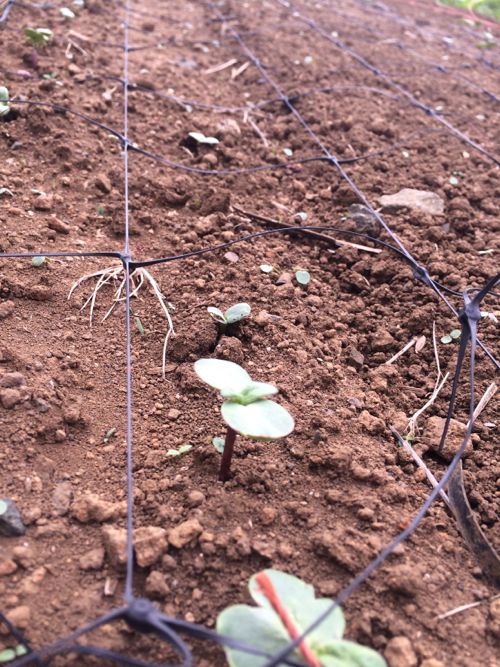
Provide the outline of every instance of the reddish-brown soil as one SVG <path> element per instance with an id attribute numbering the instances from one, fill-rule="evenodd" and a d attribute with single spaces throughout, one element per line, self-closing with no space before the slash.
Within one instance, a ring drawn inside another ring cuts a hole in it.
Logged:
<path id="1" fill-rule="evenodd" d="M 271 566 L 302 577 L 324 596 L 334 596 L 407 524 L 430 491 L 423 474 L 395 444 L 387 425 L 404 432 L 408 418 L 427 401 L 436 378 L 431 329 L 435 321 L 438 339 L 458 325 L 447 309 L 394 254 L 329 247 L 318 240 L 277 235 L 234 246 L 237 263 L 220 251 L 150 269 L 170 305 L 177 335 L 170 342 L 165 381 L 160 373 L 166 323 L 154 294 L 145 286 L 133 301 L 133 315 L 140 318 L 145 333 L 133 332 L 133 438 L 135 526 L 171 529 L 185 520 L 197 529 L 186 546 L 165 548 L 153 565 L 136 570 L 135 593 L 153 598 L 168 613 L 213 627 L 218 613 L 231 603 L 248 601 L 246 582 L 257 570 Z M 24 537 L 0 537 L 0 611 L 12 616 L 35 647 L 52 642 L 122 602 L 123 574 L 101 550 L 106 527 L 123 528 L 126 493 L 124 305 L 102 324 L 116 285 L 99 291 L 91 328 L 88 311 L 80 310 L 95 283 L 85 283 L 67 300 L 74 280 L 112 264 L 112 260 L 62 258 L 35 269 L 29 259 L 0 259 L 1 320 L 0 383 L 4 387 L 14 371 L 23 375 L 14 407 L 0 406 L 0 496 L 15 500 L 28 527 Z M 340 158 L 383 152 L 345 168 L 372 203 L 405 187 L 434 191 L 445 200 L 445 214 L 437 217 L 402 209 L 386 214 L 386 221 L 434 278 L 457 290 L 482 285 L 498 269 L 500 173 L 494 163 L 470 148 L 274 1 L 226 5 L 225 14 L 287 96 L 314 91 L 296 100 L 297 108 L 327 147 Z M 288 161 L 283 149 L 292 149 L 294 159 L 320 155 L 320 148 L 280 101 L 252 108 L 277 96 L 253 64 L 234 76 L 247 59 L 213 9 L 202 2 L 157 2 L 132 3 L 130 42 L 129 64 L 129 80 L 143 88 L 129 90 L 129 138 L 142 148 L 184 166 L 232 169 Z M 0 185 L 13 191 L 0 197 L 0 252 L 122 250 L 124 234 L 124 171 L 120 142 L 106 130 L 61 110 L 13 102 L 15 119 L 0 123 Z M 500 607 L 444 504 L 437 502 L 414 535 L 346 603 L 347 636 L 384 653 L 394 637 L 407 637 L 416 656 L 398 659 L 389 649 L 390 667 L 500 667 Z M 190 174 L 129 151 L 131 254 L 137 259 L 170 255 L 220 243 L 265 228 L 233 207 L 294 224 L 296 213 L 306 212 L 308 224 L 354 228 L 346 213 L 356 198 L 333 167 L 322 161 L 253 174 L 217 176 Z M 498 102 L 479 88 L 498 96 L 498 47 L 480 49 L 484 31 L 428 3 L 335 1 L 301 2 L 303 11 L 383 70 L 491 153 L 499 147 Z M 123 131 L 123 67 L 121 3 L 89 0 L 73 21 L 64 20 L 57 11 L 14 6 L 1 33 L 1 81 L 18 101 L 36 100 L 78 111 L 116 131 Z M 264 444 L 239 439 L 230 482 L 217 483 L 218 456 L 210 440 L 223 433 L 218 398 L 195 378 L 192 361 L 211 354 L 243 364 L 256 379 L 277 383 L 281 402 L 296 418 L 296 430 L 287 440 Z M 488 539 L 500 549 L 500 468 L 496 452 L 498 416 L 494 399 L 481 416 L 463 468 L 469 497 Z M 157 661 L 165 655 L 163 645 L 113 625 L 94 634 L 93 643 Z M 251 303 L 252 314 L 233 335 L 220 339 L 206 307 L 226 307 L 240 301 Z M 445 416 L 451 383 L 422 419 L 416 444 L 437 476 L 445 463 L 429 449 L 426 417 Z M 25 44 L 21 29 L 29 25 L 50 27 L 56 36 L 47 48 L 37 51 Z M 191 153 L 181 144 L 194 129 L 219 139 L 220 144 Z M 478 397 L 494 379 L 494 367 L 480 350 L 476 379 Z M 108 520 L 87 520 L 83 497 L 96 494 L 99 509 L 115 502 Z M 413 349 L 389 367 L 384 363 L 416 335 L 428 339 L 420 354 Z M 197 665 L 223 664 L 218 648 L 196 646 Z M 458 344 L 438 344 L 443 373 L 453 370 Z M 277 278 L 306 268 L 313 278 L 307 289 Z M 481 320 L 480 335 L 494 352 L 497 330 L 493 321 Z M 464 376 L 455 418 L 466 423 L 469 396 Z M 474 601 L 481 604 L 441 621 L 436 616 Z M 177 458 L 166 457 L 166 451 L 190 442 L 192 451 Z M 53 664 L 90 664 L 92 660 L 66 656 Z M 483 308 L 498 314 L 498 302 L 489 298 Z M 259 271 L 263 262 L 275 268 L 270 275 Z M 0 648 L 13 644 L 12 638 L 3 634 Z M 234 58 L 234 65 L 206 73 Z"/>

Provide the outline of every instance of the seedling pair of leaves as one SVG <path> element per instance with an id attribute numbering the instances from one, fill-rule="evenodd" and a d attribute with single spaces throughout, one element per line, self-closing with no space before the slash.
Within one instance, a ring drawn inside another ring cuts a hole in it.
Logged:
<path id="1" fill-rule="evenodd" d="M 51 40 L 53 36 L 53 32 L 49 29 L 45 28 L 34 28 L 28 27 L 24 29 L 24 32 L 28 42 L 35 47 L 43 47 L 47 45 Z"/>
<path id="2" fill-rule="evenodd" d="M 211 306 L 207 308 L 207 311 L 216 322 L 225 329 L 228 326 L 239 322 L 249 316 L 251 312 L 251 308 L 249 304 L 245 303 L 239 303 L 230 307 L 224 312 L 218 308 Z"/>
<path id="3" fill-rule="evenodd" d="M 10 97 L 8 89 L 4 86 L 0 86 L 0 117 L 6 117 L 10 112 Z"/>
<path id="4" fill-rule="evenodd" d="M 284 437 L 293 431 L 294 421 L 286 409 L 268 398 L 278 393 L 278 389 L 274 385 L 254 381 L 242 367 L 233 362 L 217 359 L 200 359 L 194 365 L 195 371 L 204 382 L 219 391 L 224 400 L 221 409 L 222 417 L 228 427 L 224 444 L 219 475 L 219 481 L 227 481 L 230 474 L 230 467 L 237 433 L 256 440 L 274 440 Z"/>
<path id="5" fill-rule="evenodd" d="M 271 655 L 276 655 L 292 641 L 296 639 L 332 606 L 332 599 L 316 598 L 313 586 L 307 584 L 298 578 L 280 571 L 268 569 L 254 575 L 249 582 L 249 593 L 258 606 L 234 605 L 224 610 L 218 617 L 216 627 L 218 633 Z M 341 607 L 335 607 L 322 623 L 309 634 L 288 657 L 298 663 L 308 667 L 387 667 L 385 660 L 372 649 L 344 639 L 345 619 Z M 263 664 L 265 660 L 244 651 L 226 647 L 225 651 L 230 667 L 253 667 L 257 664 Z"/>

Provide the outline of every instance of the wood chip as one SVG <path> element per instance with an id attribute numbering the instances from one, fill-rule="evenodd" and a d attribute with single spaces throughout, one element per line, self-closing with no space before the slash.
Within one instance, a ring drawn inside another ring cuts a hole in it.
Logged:
<path id="1" fill-rule="evenodd" d="M 238 63 L 237 59 L 231 59 L 223 63 L 212 67 L 203 71 L 204 74 L 211 74 L 216 73 L 221 71 Z"/>

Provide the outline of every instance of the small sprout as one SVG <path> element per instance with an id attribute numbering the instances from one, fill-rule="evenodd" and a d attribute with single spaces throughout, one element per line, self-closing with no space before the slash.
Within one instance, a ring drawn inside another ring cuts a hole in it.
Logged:
<path id="1" fill-rule="evenodd" d="M 312 56 L 308 55 L 304 57 L 303 61 L 305 65 L 309 65 L 313 63 L 314 60 Z"/>
<path id="2" fill-rule="evenodd" d="M 10 107 L 9 100 L 10 102 L 10 97 L 8 89 L 4 86 L 0 86 L 0 117 L 7 116 L 10 112 Z"/>
<path id="3" fill-rule="evenodd" d="M 259 268 L 260 268 L 261 272 L 268 274 L 272 272 L 273 271 L 273 267 L 271 265 L 267 264 L 261 264 Z"/>
<path id="4" fill-rule="evenodd" d="M 0 187 L 0 196 L 8 195 L 12 197 L 14 197 L 14 196 L 13 192 L 9 189 L 4 187 Z M 2 115 L 0 110 L 0 116 Z M 1 105 L 0 103 L 0 107 L 1 109 Z"/>
<path id="5" fill-rule="evenodd" d="M 448 344 L 461 337 L 461 330 L 459 329 L 454 329 L 448 334 L 441 337 L 441 342 L 445 344 Z"/>
<path id="6" fill-rule="evenodd" d="M 36 257 L 32 257 L 32 266 L 37 268 L 42 266 L 46 264 L 48 259 L 44 256 L 34 256 Z"/>
<path id="7" fill-rule="evenodd" d="M 224 451 L 225 443 L 225 439 L 222 437 L 215 437 L 213 438 L 212 439 L 212 444 L 218 453 L 222 455 Z"/>
<path id="8" fill-rule="evenodd" d="M 143 327 L 141 319 L 137 316 L 135 318 L 135 325 L 138 331 L 141 335 L 144 335 L 145 333 L 144 327 Z"/>
<path id="9" fill-rule="evenodd" d="M 113 428 L 108 429 L 103 439 L 104 444 L 107 444 L 111 438 L 115 435 L 117 430 L 116 427 L 111 427 Z"/>
<path id="10" fill-rule="evenodd" d="M 459 181 L 457 177 L 455 176 L 450 176 L 449 181 L 449 183 L 453 186 L 457 186 L 459 185 Z"/>
<path id="11" fill-rule="evenodd" d="M 442 337 L 440 339 L 442 343 L 447 344 L 451 343 L 453 339 L 452 338 L 450 335 L 446 335 Z"/>
<path id="12" fill-rule="evenodd" d="M 59 9 L 59 11 L 60 15 L 67 19 L 71 19 L 75 18 L 75 13 L 70 9 L 66 7 L 63 7 Z"/>
<path id="13" fill-rule="evenodd" d="M 310 282 L 311 278 L 309 272 L 305 270 L 299 270 L 295 272 L 295 277 L 297 281 L 300 285 L 307 286 Z"/>
<path id="14" fill-rule="evenodd" d="M 257 440 L 274 440 L 284 437 L 294 430 L 294 420 L 284 407 L 267 398 L 278 393 L 278 389 L 270 384 L 253 381 L 248 373 L 239 365 L 229 361 L 217 359 L 201 359 L 194 363 L 195 371 L 202 380 L 220 392 L 221 396 L 225 399 L 221 407 L 221 416 L 228 426 L 227 430 L 219 474 L 219 480 L 224 482 L 229 478 L 231 461 L 237 433 Z"/>
<path id="15" fill-rule="evenodd" d="M 238 303 L 227 309 L 224 313 L 218 308 L 210 306 L 206 309 L 212 317 L 214 319 L 225 328 L 230 325 L 234 324 L 249 316 L 251 312 L 251 308 L 249 304 L 245 303 Z"/>
<path id="16" fill-rule="evenodd" d="M 458 339 L 461 335 L 461 330 L 459 329 L 455 329 L 450 332 L 451 339 Z"/>
<path id="17" fill-rule="evenodd" d="M 24 29 L 24 32 L 28 42 L 33 46 L 38 47 L 42 47 L 47 45 L 51 40 L 53 36 L 53 32 L 49 29 L 45 28 L 32 28 L 28 27 Z"/>
<path id="18" fill-rule="evenodd" d="M 170 449 L 166 452 L 166 456 L 171 458 L 178 457 L 188 452 L 192 449 L 192 445 L 188 443 L 187 443 L 180 446 L 176 449 Z"/>
<path id="19" fill-rule="evenodd" d="M 241 642 L 272 655 L 277 654 L 293 640 L 298 637 L 333 605 L 329 598 L 316 598 L 313 586 L 305 583 L 301 579 L 277 570 L 267 569 L 251 577 L 249 584 L 249 592 L 257 606 L 239 604 L 228 607 L 217 616 L 216 629 L 219 634 L 230 638 L 236 643 Z M 288 657 L 294 664 L 330 667 L 387 667 L 386 661 L 373 649 L 343 638 L 346 623 L 341 606 L 335 606 L 327 617 L 305 637 Z M 224 649 L 231 667 L 252 667 L 257 663 L 255 656 L 227 645 Z"/>
<path id="20" fill-rule="evenodd" d="M 293 151 L 289 148 L 285 148 L 284 147 L 283 152 L 287 157 L 292 157 L 293 155 Z"/>
<path id="21" fill-rule="evenodd" d="M 202 133 L 198 132 L 190 132 L 188 136 L 195 140 L 197 143 L 211 145 L 215 145 L 219 143 L 218 139 L 214 137 L 206 136 Z"/>
<path id="22" fill-rule="evenodd" d="M 97 212 L 99 216 L 103 216 L 106 214 L 106 210 L 104 206 L 101 205 L 97 207 Z"/>
<path id="23" fill-rule="evenodd" d="M 12 661 L 19 657 L 26 655 L 28 652 L 27 648 L 23 644 L 19 644 L 14 648 L 7 648 L 0 651 L 0 664 L 7 663 Z"/>

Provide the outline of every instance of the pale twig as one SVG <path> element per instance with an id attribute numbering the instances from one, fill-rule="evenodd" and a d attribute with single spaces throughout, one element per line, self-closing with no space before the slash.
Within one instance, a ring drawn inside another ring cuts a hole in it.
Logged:
<path id="1" fill-rule="evenodd" d="M 437 371 L 437 375 L 434 389 L 429 399 L 424 406 L 414 413 L 408 422 L 407 431 L 413 436 L 415 436 L 417 429 L 417 422 L 420 416 L 433 404 L 447 380 L 449 376 L 449 372 L 446 373 L 444 377 L 442 375 L 438 352 L 437 348 L 435 322 L 433 322 L 433 347 Z"/>
<path id="2" fill-rule="evenodd" d="M 486 390 L 479 402 L 473 414 L 473 422 L 475 422 L 481 413 L 489 402 L 493 397 L 498 389 L 498 385 L 493 381 Z M 467 424 L 467 428 L 470 424 L 470 420 Z"/>
<path id="3" fill-rule="evenodd" d="M 400 351 L 395 354 L 392 358 L 385 362 L 385 365 L 390 365 L 400 357 L 408 350 L 414 345 L 417 339 L 416 338 L 412 338 Z"/>
<path id="4" fill-rule="evenodd" d="M 248 110 L 244 110 L 243 121 L 249 124 L 261 140 L 266 148 L 269 148 L 269 143 L 266 137 L 255 122 L 251 117 Z"/>
<path id="5" fill-rule="evenodd" d="M 484 600 L 462 605 L 446 612 L 435 617 L 437 621 L 438 620 L 443 620 L 450 617 L 481 605 L 485 603 L 489 603 L 495 600 L 500 598 L 500 593 L 493 596 Z"/>
<path id="6" fill-rule="evenodd" d="M 221 64 L 212 67 L 208 69 L 204 70 L 203 74 L 211 74 L 216 73 L 222 71 L 227 68 L 237 64 L 237 60 L 233 58 Z"/>
<path id="7" fill-rule="evenodd" d="M 248 68 L 250 64 L 250 61 L 246 61 L 245 63 L 238 68 L 233 68 L 231 74 L 231 79 L 234 80 Z"/>
<path id="8" fill-rule="evenodd" d="M 359 250 L 369 252 L 374 254 L 378 254 L 382 253 L 382 249 L 378 248 L 374 248 L 355 243 L 334 238 L 333 239 L 338 246 L 349 246 Z"/>

